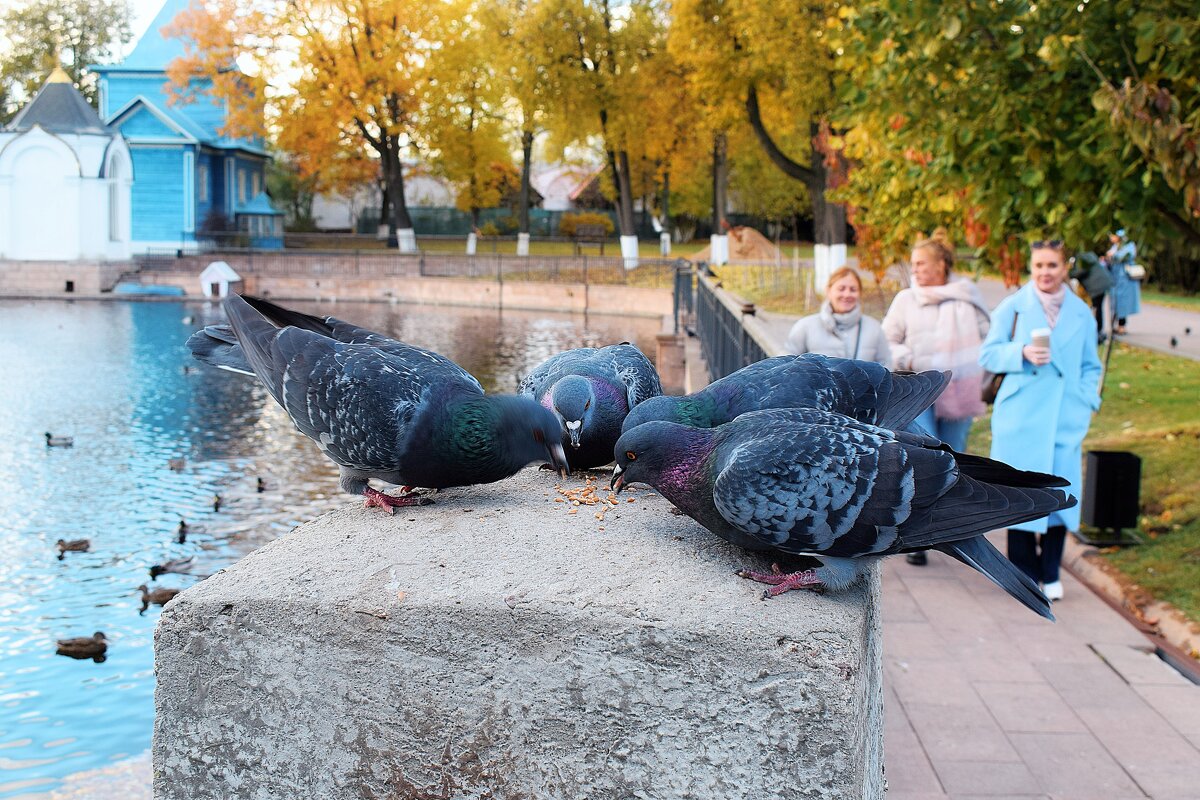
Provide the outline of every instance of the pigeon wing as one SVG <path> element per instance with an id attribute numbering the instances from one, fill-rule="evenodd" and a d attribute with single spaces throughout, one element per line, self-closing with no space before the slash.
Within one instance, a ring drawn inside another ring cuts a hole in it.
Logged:
<path id="1" fill-rule="evenodd" d="M 598 351 L 594 348 L 578 348 L 554 355 L 542 362 L 523 378 L 518 387 L 518 394 L 527 395 L 540 401 L 545 392 L 564 375 L 572 374 L 593 355 Z"/>
<path id="2" fill-rule="evenodd" d="M 647 398 L 662 395 L 662 387 L 658 373 L 647 357 L 634 344 L 622 343 L 604 348 L 600 353 L 610 356 L 613 370 L 626 389 L 626 398 L 630 409 Z"/>
<path id="3" fill-rule="evenodd" d="M 722 516 L 734 527 L 760 539 L 763 544 L 790 552 L 859 556 L 890 545 L 894 533 L 881 542 L 875 526 L 892 529 L 908 515 L 914 494 L 898 479 L 903 476 L 902 450 L 884 448 L 886 442 L 875 434 L 855 429 L 780 423 L 764 424 L 752 418 L 734 424 L 758 429 L 750 436 L 721 445 L 728 453 L 713 486 L 714 503 Z"/>

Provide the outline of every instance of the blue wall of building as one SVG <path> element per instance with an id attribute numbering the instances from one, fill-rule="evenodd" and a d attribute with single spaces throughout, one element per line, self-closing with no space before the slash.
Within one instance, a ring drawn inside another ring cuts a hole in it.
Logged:
<path id="1" fill-rule="evenodd" d="M 193 237 L 184 234 L 185 198 L 179 189 L 183 184 L 184 147 L 158 147 L 130 145 L 136 179 L 131 196 L 132 236 L 133 240 L 177 242 L 190 241 Z"/>

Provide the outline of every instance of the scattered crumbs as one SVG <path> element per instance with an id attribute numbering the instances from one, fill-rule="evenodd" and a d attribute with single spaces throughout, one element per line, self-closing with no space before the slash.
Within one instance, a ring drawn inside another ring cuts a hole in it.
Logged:
<path id="1" fill-rule="evenodd" d="M 600 531 L 604 531 L 605 529 L 605 527 L 603 526 L 599 526 L 598 529 Z"/>
<path id="2" fill-rule="evenodd" d="M 574 515 L 578 513 L 578 509 L 571 509 L 567 514 Z"/>
<path id="3" fill-rule="evenodd" d="M 604 518 L 604 515 L 601 513 L 595 513 L 594 516 L 597 520 L 601 520 L 601 522 Z"/>
<path id="4" fill-rule="evenodd" d="M 554 502 L 561 503 L 565 500 L 561 497 L 554 497 Z"/>
<path id="5" fill-rule="evenodd" d="M 397 602 L 403 603 L 406 597 L 406 592 L 402 591 L 398 591 L 396 597 Z"/>
<path id="6" fill-rule="evenodd" d="M 473 508 L 467 508 L 463 509 L 464 513 L 468 513 L 473 512 Z"/>

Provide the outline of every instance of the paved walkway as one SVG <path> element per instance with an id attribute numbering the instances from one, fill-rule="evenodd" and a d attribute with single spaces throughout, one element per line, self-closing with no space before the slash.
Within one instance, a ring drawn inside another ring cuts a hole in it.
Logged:
<path id="1" fill-rule="evenodd" d="M 1133 625 L 1070 575 L 1064 574 L 1065 599 L 1055 604 L 1056 624 L 1036 617 L 973 570 L 933 552 L 927 567 L 915 567 L 898 558 L 888 559 L 883 572 L 885 707 L 885 758 L 890 800 L 931 800 L 949 798 L 1042 798 L 1049 800 L 1200 799 L 1200 689 L 1154 655 L 1147 639 Z M 1127 343 L 1200 360 L 1200 315 L 1143 302 L 1142 313 L 1129 319 Z M 780 343 L 794 319 L 760 313 Z M 993 307 L 1007 294 L 1000 281 L 983 280 L 980 288 Z M 993 534 L 992 541 L 1003 550 L 1002 534 Z M 1180 343 L 1173 349 L 1168 341 L 1173 334 Z"/>

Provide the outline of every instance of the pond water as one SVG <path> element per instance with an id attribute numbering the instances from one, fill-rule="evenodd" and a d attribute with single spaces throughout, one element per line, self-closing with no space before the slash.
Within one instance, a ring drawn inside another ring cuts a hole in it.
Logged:
<path id="1" fill-rule="evenodd" d="M 101 767 L 144 752 L 150 745 L 153 716 L 153 630 L 160 608 L 153 606 L 141 616 L 139 584 L 185 588 L 304 521 L 351 500 L 338 492 L 335 467 L 301 434 L 254 379 L 197 365 L 182 346 L 192 331 L 222 318 L 215 306 L 169 302 L 0 301 L 0 645 L 0 799 L 54 790 L 64 775 Z M 341 317 L 445 354 L 473 373 L 489 391 L 513 392 L 522 375 L 546 357 L 565 348 L 633 341 L 652 358 L 658 320 L 357 303 L 297 305 L 297 309 Z M 110 644 L 103 663 L 56 656 L 55 639 L 104 631 Z M 190 557 L 197 576 L 168 574 L 151 583 L 147 568 L 168 559 Z M 56 540 L 90 538 L 91 550 L 57 559 Z M 46 447 L 46 432 L 74 437 L 74 447 Z M 176 539 L 180 519 L 190 526 L 185 542 Z"/>

